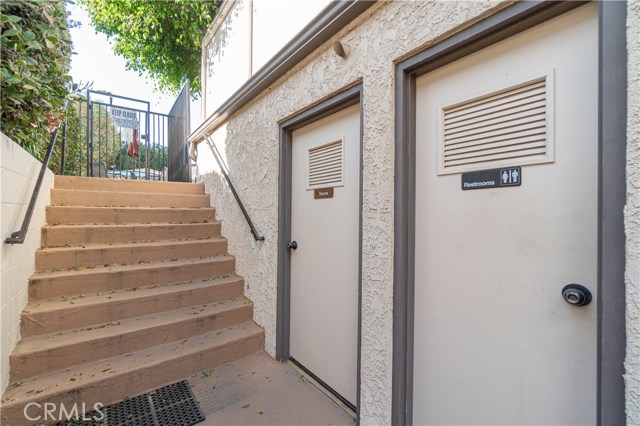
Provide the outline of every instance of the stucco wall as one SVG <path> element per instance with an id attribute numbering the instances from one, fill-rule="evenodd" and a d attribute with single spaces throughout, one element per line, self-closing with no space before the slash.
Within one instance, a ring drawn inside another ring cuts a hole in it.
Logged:
<path id="1" fill-rule="evenodd" d="M 256 321 L 266 329 L 266 350 L 274 356 L 276 334 L 277 220 L 279 147 L 278 122 L 362 79 L 364 90 L 363 239 L 361 416 L 362 424 L 389 424 L 391 411 L 393 252 L 394 104 L 394 61 L 408 53 L 472 23 L 478 18 L 503 5 L 499 1 L 441 2 L 379 2 L 292 70 L 269 89 L 238 112 L 213 136 L 226 158 L 234 184 L 258 229 L 267 239 L 262 243 L 255 243 L 236 203 L 220 176 L 209 148 L 203 142 L 198 149 L 198 179 L 205 182 L 222 225 L 222 232 L 229 240 L 229 252 L 237 257 L 237 272 L 246 279 L 246 295 L 254 301 Z M 337 56 L 330 47 L 334 40 L 340 40 L 351 47 L 351 55 L 345 60 Z"/>
<path id="2" fill-rule="evenodd" d="M 53 185 L 54 176 L 51 171 L 47 170 L 26 239 L 25 244 L 8 245 L 4 243 L 4 239 L 20 228 L 38 175 L 42 164 L 4 134 L 0 133 L 1 144 L 0 151 L 0 225 L 2 241 L 0 243 L 0 319 L 1 323 L 0 374 L 1 393 L 3 393 L 9 381 L 9 355 L 20 338 L 20 314 L 28 300 L 28 278 L 35 270 L 35 251 L 40 247 L 41 241 L 40 227 L 45 224 L 45 207 L 50 201 L 50 189 Z"/>
<path id="3" fill-rule="evenodd" d="M 627 354 L 625 363 L 626 401 L 628 425 L 640 426 L 640 0 L 633 0 L 628 2 L 627 17 L 628 86 L 627 143 L 627 204 L 625 213 L 627 242 L 626 249 L 627 254 L 626 283 L 627 313 L 626 317 L 627 327 Z"/>

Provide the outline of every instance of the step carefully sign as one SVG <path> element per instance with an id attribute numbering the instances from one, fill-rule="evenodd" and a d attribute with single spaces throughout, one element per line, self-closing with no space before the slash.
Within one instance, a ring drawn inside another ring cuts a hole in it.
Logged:
<path id="1" fill-rule="evenodd" d="M 111 107 L 111 113 L 113 124 L 118 127 L 125 128 L 130 128 L 135 129 L 140 127 L 138 116 L 137 112 L 127 109 Z"/>

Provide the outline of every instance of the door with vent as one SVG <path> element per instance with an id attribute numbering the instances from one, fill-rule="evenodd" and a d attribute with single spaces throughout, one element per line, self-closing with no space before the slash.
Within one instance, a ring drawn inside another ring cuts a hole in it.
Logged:
<path id="1" fill-rule="evenodd" d="M 291 251 L 290 304 L 290 357 L 315 376 L 331 391 L 353 409 L 356 405 L 357 373 L 357 355 L 360 205 L 360 116 L 359 105 L 355 105 L 294 131 L 292 137 L 292 213 L 291 234 L 298 247 Z"/>
<path id="2" fill-rule="evenodd" d="M 415 271 L 413 381 L 413 424 L 535 424 L 596 424 L 597 216 L 597 114 L 598 32 L 597 5 L 591 3 L 438 69 L 416 79 L 416 152 Z M 520 186 L 496 187 L 482 183 L 478 189 L 463 190 L 461 173 L 517 167 Z M 578 283 L 590 289 L 594 300 L 586 306 L 573 306 L 563 299 L 562 290 L 569 283 Z"/>

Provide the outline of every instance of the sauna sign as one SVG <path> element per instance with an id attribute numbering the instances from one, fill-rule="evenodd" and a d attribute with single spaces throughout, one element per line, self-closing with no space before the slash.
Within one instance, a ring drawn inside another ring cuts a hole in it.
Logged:
<path id="1" fill-rule="evenodd" d="M 137 112 L 131 110 L 119 108 L 111 108 L 111 114 L 113 123 L 116 127 L 136 129 L 140 127 L 139 122 L 138 116 Z"/>
<path id="2" fill-rule="evenodd" d="M 318 188 L 314 190 L 314 199 L 322 199 L 333 198 L 334 194 L 334 188 L 332 187 L 328 187 L 326 188 Z"/>

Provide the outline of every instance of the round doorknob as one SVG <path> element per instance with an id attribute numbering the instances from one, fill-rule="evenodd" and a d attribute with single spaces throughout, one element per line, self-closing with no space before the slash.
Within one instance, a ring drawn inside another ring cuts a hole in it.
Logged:
<path id="1" fill-rule="evenodd" d="M 589 304 L 592 299 L 592 295 L 590 291 L 585 287 L 579 284 L 572 283 L 565 286 L 562 290 L 562 295 L 566 302 L 573 305 L 578 306 L 584 306 Z"/>
<path id="2" fill-rule="evenodd" d="M 296 241 L 292 241 L 287 244 L 288 249 L 296 250 L 298 246 L 297 242 Z"/>

